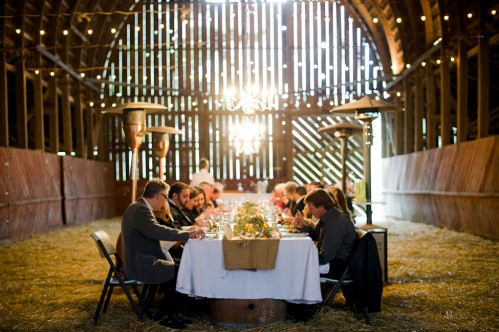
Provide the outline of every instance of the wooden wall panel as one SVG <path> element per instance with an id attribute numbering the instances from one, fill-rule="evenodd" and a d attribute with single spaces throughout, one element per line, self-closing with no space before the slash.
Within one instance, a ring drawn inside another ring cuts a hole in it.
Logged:
<path id="1" fill-rule="evenodd" d="M 36 235 L 42 234 L 60 228 L 62 224 L 60 161 L 58 156 L 37 151 L 8 148 L 0 148 L 1 181 L 0 206 L 0 244 L 8 244 Z"/>
<path id="2" fill-rule="evenodd" d="M 115 177 L 113 163 L 107 162 L 101 162 L 70 157 L 62 157 L 62 167 L 64 195 L 63 199 L 64 209 L 64 220 L 66 224 L 79 224 L 84 223 L 101 218 L 107 218 L 115 216 Z"/>
<path id="3" fill-rule="evenodd" d="M 90 221 L 95 219 L 111 217 L 115 216 L 115 179 L 113 163 L 107 163 L 69 157 L 63 157 L 39 151 L 0 147 L 0 245 L 7 245 L 34 236 L 57 230 L 66 224 L 76 224 Z"/>
<path id="4" fill-rule="evenodd" d="M 442 148 L 384 159 L 383 164 L 384 177 L 383 186 L 384 199 L 387 203 L 387 214 L 394 217 L 419 221 L 434 225 L 471 233 L 495 240 L 499 240 L 499 224 L 496 219 L 499 214 L 499 177 L 497 176 L 499 168 L 499 135 L 455 145 L 448 145 Z"/>

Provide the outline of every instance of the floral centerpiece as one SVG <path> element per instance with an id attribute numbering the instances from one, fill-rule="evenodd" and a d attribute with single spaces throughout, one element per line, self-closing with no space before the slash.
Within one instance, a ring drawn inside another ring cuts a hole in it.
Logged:
<path id="1" fill-rule="evenodd" d="M 233 236 L 243 239 L 264 238 L 279 238 L 279 233 L 268 224 L 261 207 L 257 204 L 250 202 L 244 202 L 241 206 L 237 208 L 234 218 Z"/>

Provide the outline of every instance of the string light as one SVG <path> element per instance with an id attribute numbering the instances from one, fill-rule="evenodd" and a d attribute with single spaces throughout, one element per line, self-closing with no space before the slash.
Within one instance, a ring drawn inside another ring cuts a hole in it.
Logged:
<path id="1" fill-rule="evenodd" d="M 426 21 L 426 16 L 421 16 L 421 21 L 424 21 L 422 22 Z"/>

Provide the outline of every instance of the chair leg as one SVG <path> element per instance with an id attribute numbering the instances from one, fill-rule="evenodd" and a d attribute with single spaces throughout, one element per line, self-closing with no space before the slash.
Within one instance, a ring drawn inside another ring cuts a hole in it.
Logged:
<path id="1" fill-rule="evenodd" d="M 362 311 L 364 317 L 365 323 L 365 324 L 370 325 L 370 319 L 368 313 L 367 308 L 364 308 Z"/>
<path id="2" fill-rule="evenodd" d="M 113 285 L 109 285 L 109 287 L 105 303 L 104 304 L 102 311 L 102 313 L 105 313 L 107 310 L 109 302 L 115 286 Z"/>
<path id="3" fill-rule="evenodd" d="M 103 289 L 96 310 L 94 317 L 94 322 L 96 326 L 97 322 L 97 321 L 101 313 L 106 311 L 112 289 L 112 285 L 110 285 L 110 278 L 112 274 L 112 270 L 110 269 L 108 273 L 108 275 L 105 281 Z M 104 299 L 106 298 L 105 304 L 104 304 Z"/>
<path id="4" fill-rule="evenodd" d="M 104 302 L 104 298 L 106 297 L 108 289 L 108 287 L 107 282 L 102 291 L 102 292 L 101 296 L 99 300 L 98 305 L 96 309 L 94 317 L 94 322 L 96 326 L 97 322 L 97 321 L 101 313 L 101 310 Z"/>
<path id="5" fill-rule="evenodd" d="M 335 285 L 329 296 L 326 299 L 322 307 L 323 308 L 329 307 L 334 299 L 338 292 L 341 287 L 341 283 L 340 282 L 336 284 Z"/>
<path id="6" fill-rule="evenodd" d="M 147 294 L 145 298 L 146 303 L 150 308 L 152 305 L 157 291 L 158 285 L 150 285 Z"/>
<path id="7" fill-rule="evenodd" d="M 139 289 L 135 286 L 131 286 L 135 294 L 138 299 L 139 303 L 142 306 L 142 310 L 143 309 L 141 313 L 146 313 L 149 318 L 153 317 L 152 316 L 152 315 L 149 310 L 149 308 L 147 303 L 143 298 L 143 297 L 138 290 Z"/>
<path id="8" fill-rule="evenodd" d="M 123 284 L 122 287 L 122 288 L 126 295 L 130 303 L 134 309 L 136 311 L 137 315 L 141 321 L 144 321 L 144 318 L 141 312 L 138 307 L 138 306 L 136 302 L 131 295 L 131 294 L 128 289 L 128 287 Z M 138 297 L 142 305 L 143 302 L 140 295 L 140 294 L 135 286 L 134 288 L 134 291 Z"/>

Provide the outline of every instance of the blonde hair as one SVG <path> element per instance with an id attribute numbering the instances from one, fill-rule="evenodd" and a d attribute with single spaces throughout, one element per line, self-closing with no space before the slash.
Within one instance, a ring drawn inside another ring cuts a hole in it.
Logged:
<path id="1" fill-rule="evenodd" d="M 331 187 L 327 189 L 330 193 L 336 204 L 336 207 L 348 217 L 350 217 L 350 214 L 348 209 L 347 204 L 346 198 L 342 190 L 336 187 Z"/>

